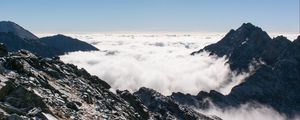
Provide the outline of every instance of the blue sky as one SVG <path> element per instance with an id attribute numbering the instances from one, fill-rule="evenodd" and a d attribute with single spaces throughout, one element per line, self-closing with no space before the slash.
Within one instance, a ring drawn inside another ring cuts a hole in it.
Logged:
<path id="1" fill-rule="evenodd" d="M 120 32 L 125 31 L 142 32 L 144 31 L 151 32 L 226 32 L 230 29 L 239 27 L 243 22 L 251 22 L 256 25 L 261 27 L 269 32 L 280 32 L 299 33 L 299 0 L 1 0 L 0 9 L 0 20 L 8 20 L 13 21 L 35 33 L 50 32 L 56 33 L 65 32 Z"/>

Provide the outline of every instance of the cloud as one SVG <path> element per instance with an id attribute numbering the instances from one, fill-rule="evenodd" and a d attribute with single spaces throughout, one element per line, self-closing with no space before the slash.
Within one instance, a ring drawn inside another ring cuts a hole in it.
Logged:
<path id="1" fill-rule="evenodd" d="M 219 117 L 223 119 L 224 120 L 300 120 L 300 116 L 297 116 L 293 118 L 287 118 L 285 115 L 281 114 L 273 109 L 273 108 L 256 103 L 248 103 L 238 106 L 240 107 L 234 108 L 221 109 L 213 105 L 212 106 L 212 107 L 207 110 L 196 110 L 199 112 L 208 115 L 214 115 Z"/>
<path id="2" fill-rule="evenodd" d="M 84 68 L 91 73 L 98 76 L 110 84 L 114 90 L 117 89 L 127 89 L 131 91 L 135 91 L 141 87 L 147 87 L 152 88 L 166 95 L 168 95 L 174 92 L 181 92 L 185 93 L 196 94 L 201 90 L 208 91 L 213 89 L 221 92 L 225 94 L 229 93 L 232 87 L 238 84 L 243 78 L 247 76 L 245 73 L 238 76 L 230 70 L 225 58 L 220 58 L 213 56 L 209 56 L 208 53 L 204 53 L 194 56 L 188 55 L 193 51 L 197 50 L 207 45 L 213 43 L 220 39 L 221 35 L 208 35 L 204 36 L 190 35 L 176 35 L 176 37 L 167 35 L 108 35 L 82 35 L 81 38 L 89 42 L 98 43 L 96 46 L 102 51 L 86 52 L 74 52 L 60 57 L 65 62 L 71 63 Z M 210 37 L 210 39 L 205 38 Z"/>

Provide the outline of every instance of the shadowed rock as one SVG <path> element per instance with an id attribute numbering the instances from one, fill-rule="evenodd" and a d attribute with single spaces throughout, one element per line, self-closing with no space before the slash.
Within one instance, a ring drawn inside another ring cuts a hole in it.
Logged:
<path id="1" fill-rule="evenodd" d="M 221 108 L 232 107 L 237 107 L 242 104 L 249 103 L 257 103 L 270 106 L 279 112 L 285 114 L 290 118 L 300 114 L 300 97 L 299 93 L 300 89 L 300 36 L 292 42 L 285 37 L 281 36 L 271 39 L 267 34 L 259 28 L 249 23 L 243 25 L 236 30 L 231 30 L 225 37 L 215 44 L 209 45 L 198 51 L 192 53 L 192 55 L 205 51 L 211 52 L 212 55 L 223 56 L 227 56 L 231 70 L 239 72 L 247 71 L 252 62 L 263 62 L 263 64 L 258 64 L 251 72 L 250 76 L 244 79 L 242 83 L 234 87 L 228 95 L 223 95 L 215 91 L 205 92 L 200 92 L 198 95 L 172 94 L 171 98 L 180 103 L 186 105 L 204 109 L 207 108 L 207 99 L 213 101 L 211 102 Z"/>
<path id="2" fill-rule="evenodd" d="M 159 118 L 165 120 L 171 120 L 175 119 L 184 120 L 219 120 L 221 119 L 215 116 L 209 117 L 202 114 L 193 110 L 193 109 L 183 106 L 179 104 L 172 99 L 168 97 L 166 97 L 152 89 L 151 89 L 143 87 L 138 90 L 138 91 L 133 94 L 137 96 L 138 96 L 143 104 L 149 109 L 149 111 L 156 113 L 154 117 Z"/>
<path id="3" fill-rule="evenodd" d="M 43 57 L 53 57 L 61 55 L 64 55 L 65 53 L 77 51 L 91 51 L 98 50 L 98 49 L 91 45 L 85 42 L 69 37 L 61 35 L 51 36 L 50 37 L 38 38 L 34 35 L 20 26 L 12 22 L 2 21 L 4 22 L 0 22 L 0 43 L 4 43 L 6 46 L 8 51 L 11 52 L 16 52 L 19 50 L 24 49 L 32 52 L 33 53 Z"/>
<path id="4" fill-rule="evenodd" d="M 0 32 L 9 33 L 9 32 L 14 34 L 20 37 L 20 38 L 27 39 L 37 39 L 39 38 L 27 30 L 15 23 L 10 21 L 0 21 Z"/>

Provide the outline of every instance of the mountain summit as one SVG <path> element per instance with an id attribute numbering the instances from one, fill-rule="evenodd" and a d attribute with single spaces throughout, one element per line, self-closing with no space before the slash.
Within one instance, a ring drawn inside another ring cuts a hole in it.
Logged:
<path id="1" fill-rule="evenodd" d="M 272 40 L 271 39 L 266 32 L 261 29 L 262 28 L 257 27 L 250 23 L 245 23 L 237 29 L 235 30 L 231 30 L 226 34 L 224 38 L 223 38 L 218 42 L 214 44 L 209 45 L 198 51 L 193 52 L 192 55 L 196 54 L 203 51 L 208 51 L 212 53 L 210 54 L 214 54 L 220 57 L 224 56 L 225 55 L 228 57 L 234 52 L 235 48 L 236 48 L 248 42 L 249 41 L 264 42 L 270 40 Z"/>
<path id="2" fill-rule="evenodd" d="M 211 55 L 224 56 L 228 57 L 228 63 L 230 66 L 231 70 L 237 71 L 238 73 L 246 71 L 250 66 L 254 69 L 248 71 L 250 75 L 244 79 L 242 83 L 234 87 L 228 95 L 223 95 L 213 90 L 208 93 L 202 91 L 197 96 L 193 96 L 180 94 L 173 94 L 172 97 L 180 103 L 200 108 L 206 107 L 205 99 L 210 98 L 214 104 L 222 108 L 231 107 L 236 107 L 242 104 L 255 102 L 269 106 L 280 112 L 285 114 L 289 117 L 293 117 L 300 114 L 300 97 L 299 93 L 300 89 L 300 43 L 299 45 L 300 36 L 292 42 L 283 36 L 279 36 L 272 39 L 260 28 L 248 23 L 246 23 L 236 30 L 232 30 L 222 39 L 217 43 L 209 45 L 198 51 L 192 53 L 192 55 L 205 51 L 210 53 Z M 253 63 L 261 63 L 256 65 L 253 67 Z"/>
<path id="3" fill-rule="evenodd" d="M 277 37 L 273 39 L 269 37 L 267 33 L 260 28 L 250 23 L 244 23 L 242 26 L 235 30 L 230 30 L 226 35 L 226 36 L 216 43 L 209 45 L 198 51 L 191 53 L 193 55 L 205 51 L 210 52 L 211 55 L 216 55 L 220 57 L 225 56 L 228 58 L 228 62 L 230 66 L 231 70 L 243 71 L 247 71 L 249 66 L 255 64 L 259 63 L 264 62 L 271 65 L 275 63 L 281 53 L 289 46 L 291 46 L 292 42 L 286 38 L 282 36 Z"/>
<path id="4" fill-rule="evenodd" d="M 37 39 L 39 38 L 27 30 L 15 23 L 10 21 L 0 21 L 0 32 L 4 32 L 6 33 L 10 32 L 13 33 L 21 38 L 28 39 Z"/>

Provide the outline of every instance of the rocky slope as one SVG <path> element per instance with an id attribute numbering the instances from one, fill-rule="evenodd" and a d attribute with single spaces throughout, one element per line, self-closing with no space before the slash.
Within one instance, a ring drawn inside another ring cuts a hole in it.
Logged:
<path id="1" fill-rule="evenodd" d="M 175 105 L 177 112 L 173 113 L 173 109 L 167 109 L 170 111 L 161 111 L 153 110 L 146 106 L 144 106 L 138 97 L 126 91 L 119 91 L 115 94 L 109 91 L 110 87 L 108 84 L 97 77 L 91 75 L 83 69 L 79 69 L 75 66 L 71 64 L 65 64 L 57 58 L 44 58 L 38 57 L 31 53 L 25 50 L 21 50 L 15 53 L 8 53 L 4 45 L 0 43 L 0 119 L 16 119 L 20 120 L 31 119 L 83 119 L 87 120 L 92 119 L 128 119 L 132 120 L 157 119 L 165 119 L 165 112 L 172 113 L 169 118 L 176 119 L 183 119 L 180 114 L 190 116 L 194 119 L 202 119 L 211 120 L 216 118 L 211 118 L 196 112 L 179 108 Z"/>
<path id="2" fill-rule="evenodd" d="M 140 118 L 134 109 L 126 102 L 122 99 L 109 91 L 110 86 L 100 79 L 87 73 L 84 69 L 77 69 L 76 66 L 69 64 L 65 64 L 58 59 L 54 60 L 49 59 L 39 58 L 27 51 L 22 50 L 20 52 L 8 55 L 1 58 L 1 69 L 0 106 L 2 113 L 9 118 L 16 115 L 31 118 L 35 117 L 44 119 L 54 117 L 58 119 L 138 119 Z"/>
<path id="3" fill-rule="evenodd" d="M 80 40 L 65 36 L 61 35 L 58 35 L 41 38 L 40 39 L 36 37 L 36 36 L 15 23 L 3 21 L 4 22 L 0 22 L 0 42 L 5 44 L 8 48 L 8 51 L 13 52 L 23 49 L 30 51 L 40 56 L 47 57 L 52 57 L 60 55 L 62 55 L 68 52 L 81 51 L 89 51 L 98 50 L 97 48 L 91 45 Z"/>
<path id="4" fill-rule="evenodd" d="M 168 97 L 164 96 L 156 91 L 155 90 L 143 87 L 138 90 L 138 91 L 134 93 L 141 101 L 150 111 L 155 113 L 154 116 L 154 118 L 158 119 L 167 120 L 172 120 L 176 119 L 185 120 L 199 120 L 197 119 L 206 120 L 212 120 L 212 119 L 216 120 L 220 120 L 222 119 L 216 116 L 206 116 L 198 112 L 197 112 L 190 108 L 189 107 L 178 104 L 177 102 L 172 99 Z"/>
<path id="5" fill-rule="evenodd" d="M 170 97 L 181 104 L 203 109 L 209 107 L 209 103 L 205 100 L 209 99 L 216 105 L 222 108 L 231 107 L 237 107 L 242 104 L 249 103 L 258 103 L 270 106 L 281 113 L 283 113 L 290 117 L 300 114 L 300 97 L 299 93 L 300 89 L 300 45 L 299 47 L 300 36 L 292 42 L 285 37 L 281 36 L 271 39 L 266 33 L 259 28 L 249 23 L 242 25 L 239 29 L 230 31 L 223 39 L 216 43 L 205 47 L 205 48 L 192 53 L 192 55 L 204 51 L 211 52 L 212 55 L 222 56 L 226 55 L 228 59 L 228 63 L 233 71 L 246 71 L 251 63 L 258 61 L 264 62 L 263 64 L 259 64 L 251 71 L 251 75 L 243 80 L 244 82 L 234 87 L 228 95 L 223 95 L 215 91 L 210 91 L 209 93 L 201 91 L 198 95 L 188 95 L 180 93 L 173 93 Z"/>

